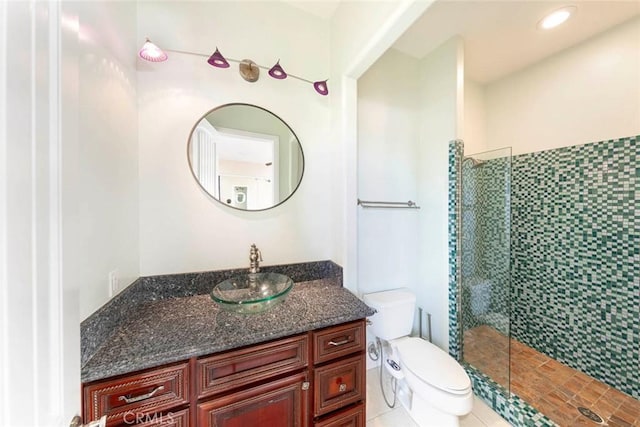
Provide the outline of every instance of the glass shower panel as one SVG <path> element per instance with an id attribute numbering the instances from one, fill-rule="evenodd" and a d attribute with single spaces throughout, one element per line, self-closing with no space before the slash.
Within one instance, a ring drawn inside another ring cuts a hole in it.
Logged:
<path id="1" fill-rule="evenodd" d="M 511 172 L 511 147 L 497 150 L 465 156 L 462 161 L 461 258 L 461 280 L 462 360 L 489 377 L 504 388 L 505 397 L 509 392 L 509 347 L 510 319 L 509 312 L 510 290 L 510 231 L 511 223 L 510 200 Z"/>

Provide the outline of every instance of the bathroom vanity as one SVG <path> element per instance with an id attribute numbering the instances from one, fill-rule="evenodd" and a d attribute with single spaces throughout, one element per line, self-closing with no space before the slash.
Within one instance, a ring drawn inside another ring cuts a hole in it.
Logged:
<path id="1" fill-rule="evenodd" d="M 83 410 L 85 423 L 107 415 L 107 425 L 180 426 L 365 426 L 365 317 L 374 314 L 372 310 L 341 286 L 341 279 L 308 274 L 299 275 L 287 300 L 266 312 L 248 315 L 222 311 L 207 294 L 197 293 L 197 288 L 211 282 L 213 272 L 186 278 L 177 275 L 143 279 L 133 285 L 128 299 L 138 300 L 133 311 L 121 297 L 95 314 L 102 317 L 102 323 L 91 317 L 83 328 Z M 129 319 L 120 319 L 115 332 L 99 342 L 85 338 L 84 334 L 100 335 L 105 323 L 117 321 L 118 312 Z M 311 267 L 326 271 L 326 265 Z M 182 280 L 189 290 L 177 285 Z M 153 300 L 143 302 L 145 296 Z"/>

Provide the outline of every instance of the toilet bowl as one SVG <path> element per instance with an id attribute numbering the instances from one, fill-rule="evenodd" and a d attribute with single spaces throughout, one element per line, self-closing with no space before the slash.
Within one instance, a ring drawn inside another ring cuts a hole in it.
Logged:
<path id="1" fill-rule="evenodd" d="M 414 393 L 413 397 L 414 401 L 410 410 L 414 419 L 420 426 L 459 426 L 459 417 L 470 413 L 472 409 L 473 397 L 470 379 L 462 367 L 452 357 L 436 346 L 421 338 L 407 338 L 396 344 L 397 352 L 406 381 L 409 387 Z M 418 404 L 415 399 L 421 399 Z"/>
<path id="2" fill-rule="evenodd" d="M 461 365 L 445 352 L 433 344 L 420 338 L 408 336 L 411 330 L 415 305 L 415 296 L 407 288 L 364 295 L 364 302 L 376 310 L 376 314 L 370 317 L 372 331 L 379 338 L 387 342 L 391 349 L 390 357 L 400 366 L 401 376 L 395 376 L 405 382 L 411 392 L 407 399 L 399 399 L 416 423 L 421 426 L 455 427 L 459 426 L 459 417 L 470 413 L 474 402 L 470 379 Z"/>

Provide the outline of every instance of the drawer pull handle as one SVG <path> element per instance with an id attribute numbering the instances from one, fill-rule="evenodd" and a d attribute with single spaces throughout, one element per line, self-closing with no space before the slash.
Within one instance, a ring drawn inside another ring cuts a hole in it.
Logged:
<path id="1" fill-rule="evenodd" d="M 328 342 L 329 345 L 334 346 L 338 346 L 346 344 L 350 342 L 349 336 L 348 338 L 347 336 L 344 340 L 338 341 L 337 342 L 333 341 L 334 340 Z"/>
<path id="2" fill-rule="evenodd" d="M 347 385 L 343 383 L 339 385 L 339 392 L 345 392 L 347 388 Z"/>
<path id="3" fill-rule="evenodd" d="M 164 386 L 160 385 L 152 390 L 151 392 L 135 397 L 119 396 L 118 400 L 120 401 L 124 401 L 129 404 L 141 401 L 152 397 L 159 391 L 160 391 L 164 390 Z"/>

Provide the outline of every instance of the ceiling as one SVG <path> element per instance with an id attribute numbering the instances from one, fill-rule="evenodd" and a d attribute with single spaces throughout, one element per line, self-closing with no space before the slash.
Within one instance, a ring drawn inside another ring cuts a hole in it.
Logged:
<path id="1" fill-rule="evenodd" d="M 330 19 L 333 15 L 335 11 L 338 7 L 341 0 L 323 0 L 319 1 L 307 0 L 283 0 L 284 2 L 300 9 L 304 11 L 324 19 Z"/>
<path id="2" fill-rule="evenodd" d="M 438 0 L 394 43 L 393 48 L 419 59 L 455 35 L 463 36 L 465 47 L 465 73 L 471 79 L 481 83 L 490 83 L 520 69 L 524 68 L 634 17 L 640 15 L 640 0 L 578 0 L 574 1 L 542 0 Z M 342 0 L 282 0 L 288 4 L 324 19 L 331 19 Z M 568 5 L 577 5 L 577 13 L 563 25 L 551 30 L 542 31 L 537 28 L 537 24 L 547 13 Z M 358 0 L 365 2 L 374 0 Z"/>
<path id="3" fill-rule="evenodd" d="M 463 37 L 465 48 L 465 72 L 468 77 L 481 83 L 488 83 L 541 60 L 640 14 L 640 1 L 573 1 L 569 2 L 516 0 L 504 1 L 470 0 L 464 1 L 438 0 L 396 41 L 393 48 L 419 59 L 450 38 L 458 34 Z M 564 24 L 554 29 L 544 31 L 537 29 L 537 23 L 548 13 L 566 5 L 577 5 L 577 13 Z"/>

